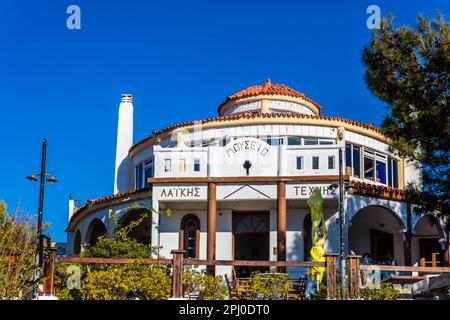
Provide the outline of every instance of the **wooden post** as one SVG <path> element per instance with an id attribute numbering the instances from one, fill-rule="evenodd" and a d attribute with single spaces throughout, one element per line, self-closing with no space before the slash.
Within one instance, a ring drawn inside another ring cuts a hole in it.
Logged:
<path id="1" fill-rule="evenodd" d="M 438 256 L 441 254 L 437 252 L 434 253 L 432 253 L 432 267 L 437 267 L 438 265 L 438 260 L 439 262 Z"/>
<path id="2" fill-rule="evenodd" d="M 283 181 L 279 181 L 277 188 L 278 192 L 277 203 L 277 261 L 286 261 L 286 183 Z"/>
<path id="3" fill-rule="evenodd" d="M 351 256 L 347 256 L 348 266 L 349 291 L 349 297 L 352 298 L 357 298 L 359 295 L 359 287 L 360 269 L 359 271 L 360 260 L 361 256 L 355 255 L 349 255 Z"/>
<path id="4" fill-rule="evenodd" d="M 50 260 L 48 266 L 48 267 L 45 272 L 45 280 L 43 288 L 43 291 L 44 295 L 53 295 L 54 291 L 54 282 L 55 264 L 57 248 L 50 248 Z"/>
<path id="5" fill-rule="evenodd" d="M 173 256 L 173 275 L 172 279 L 173 291 L 173 298 L 183 298 L 182 281 L 184 253 L 184 250 L 172 250 L 171 253 Z"/>
<path id="6" fill-rule="evenodd" d="M 215 260 L 216 240 L 216 220 L 217 212 L 216 191 L 217 187 L 215 183 L 212 182 L 208 183 L 207 202 L 208 200 L 207 207 L 207 260 Z M 212 266 L 207 266 L 207 274 L 215 276 L 215 266 L 211 265 Z"/>
<path id="7" fill-rule="evenodd" d="M 327 298 L 328 300 L 332 300 L 336 299 L 336 260 L 337 254 L 333 253 L 329 253 L 325 255 L 326 271 L 326 284 Z"/>

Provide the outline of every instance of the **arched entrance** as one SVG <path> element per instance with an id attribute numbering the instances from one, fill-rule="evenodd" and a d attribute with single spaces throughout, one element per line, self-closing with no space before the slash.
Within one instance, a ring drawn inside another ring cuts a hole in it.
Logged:
<path id="1" fill-rule="evenodd" d="M 374 263 L 383 264 L 391 258 L 395 259 L 396 263 L 403 266 L 405 260 L 404 253 L 404 241 L 402 235 L 405 227 L 402 221 L 394 212 L 387 208 L 379 206 L 369 206 L 360 210 L 355 214 L 350 222 L 348 241 L 349 251 L 361 256 L 365 253 L 369 253 Z"/>
<path id="2" fill-rule="evenodd" d="M 439 221 L 435 216 L 429 215 L 425 215 L 419 219 L 413 227 L 412 252 L 412 260 L 413 264 L 429 266 L 435 265 L 436 266 L 442 265 L 444 261 L 444 252 L 442 249 L 440 241 L 446 240 L 445 239 L 444 233 L 439 223 Z"/>
<path id="3" fill-rule="evenodd" d="M 81 234 L 80 230 L 77 229 L 75 234 L 74 243 L 73 254 L 75 255 L 79 255 L 81 251 Z"/>
<path id="4" fill-rule="evenodd" d="M 86 236 L 86 241 L 89 245 L 91 247 L 95 245 L 96 244 L 99 237 L 104 235 L 107 234 L 107 229 L 106 227 L 101 220 L 96 218 L 90 223 Z"/>
<path id="5" fill-rule="evenodd" d="M 269 212 L 243 212 L 233 211 L 233 242 L 234 260 L 268 261 L 270 248 L 269 243 L 270 239 L 269 232 Z M 248 276 L 255 271 L 267 271 L 268 268 L 264 267 L 241 267 L 237 268 L 237 277 L 244 277 Z"/>
<path id="6" fill-rule="evenodd" d="M 127 237 L 135 240 L 141 243 L 146 244 L 151 244 L 151 224 L 152 226 L 151 217 L 151 213 L 148 209 L 139 209 L 134 209 L 130 210 L 123 215 L 119 220 L 117 224 L 117 229 L 119 230 L 123 228 L 130 227 L 130 230 L 127 230 Z"/>

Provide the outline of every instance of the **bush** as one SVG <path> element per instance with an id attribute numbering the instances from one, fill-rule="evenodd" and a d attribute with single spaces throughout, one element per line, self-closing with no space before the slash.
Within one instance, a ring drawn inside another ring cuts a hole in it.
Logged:
<path id="1" fill-rule="evenodd" d="M 359 292 L 359 297 L 356 299 L 371 300 L 395 300 L 399 297 L 400 292 L 394 288 L 394 286 L 390 283 L 381 283 L 379 289 L 362 288 Z M 313 295 L 312 295 L 311 299 L 316 300 L 325 300 L 327 297 L 326 290 L 326 286 L 322 283 L 319 290 Z M 339 282 L 336 286 L 336 300 L 341 300 L 341 285 Z"/>
<path id="2" fill-rule="evenodd" d="M 103 236 L 98 238 L 97 243 L 92 247 L 83 252 L 82 255 L 84 257 L 91 257 L 114 258 L 127 258 L 136 259 L 151 258 L 152 254 L 156 250 L 152 246 L 138 242 L 134 239 L 126 238 L 115 238 L 108 236 Z"/>
<path id="3" fill-rule="evenodd" d="M 172 286 L 170 276 L 168 275 L 167 268 L 156 265 L 148 265 L 134 263 L 127 265 L 111 267 L 105 270 L 97 270 L 89 273 L 83 282 L 83 298 L 97 300 L 125 300 L 132 299 L 155 300 L 161 300 L 168 299 L 171 295 Z"/>
<path id="4" fill-rule="evenodd" d="M 395 289 L 392 283 L 384 283 L 384 282 L 380 284 L 380 288 L 378 289 L 372 289 L 364 288 L 360 290 L 360 296 L 362 299 L 369 300 L 397 300 L 398 297 L 400 293 L 399 291 Z"/>
<path id="5" fill-rule="evenodd" d="M 227 295 L 227 288 L 223 285 L 222 286 L 223 280 L 222 276 L 212 276 L 208 275 L 203 271 L 198 271 L 194 269 L 184 269 L 183 274 L 183 291 L 184 295 L 190 298 L 195 297 L 200 300 L 222 300 L 226 299 Z"/>
<path id="6" fill-rule="evenodd" d="M 293 284 L 288 275 L 289 274 L 279 273 L 274 274 L 270 273 L 253 273 L 249 280 L 252 296 L 256 299 L 270 300 L 281 299 L 279 300 L 286 299 L 293 288 Z"/>

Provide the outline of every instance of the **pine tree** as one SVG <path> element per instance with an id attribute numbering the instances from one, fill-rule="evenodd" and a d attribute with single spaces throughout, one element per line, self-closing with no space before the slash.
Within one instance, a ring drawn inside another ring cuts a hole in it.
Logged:
<path id="1" fill-rule="evenodd" d="M 450 27 L 441 14 L 435 19 L 419 16 L 415 28 L 401 27 L 395 28 L 391 14 L 381 22 L 380 29 L 375 30 L 370 43 L 363 48 L 363 61 L 366 67 L 365 80 L 372 93 L 388 105 L 386 115 L 382 125 L 383 132 L 389 139 L 392 150 L 398 150 L 399 154 L 412 161 L 421 168 L 421 186 L 412 184 L 407 185 L 407 198 L 420 206 L 419 211 L 436 212 L 445 217 L 449 216 L 450 162 L 450 105 Z"/>

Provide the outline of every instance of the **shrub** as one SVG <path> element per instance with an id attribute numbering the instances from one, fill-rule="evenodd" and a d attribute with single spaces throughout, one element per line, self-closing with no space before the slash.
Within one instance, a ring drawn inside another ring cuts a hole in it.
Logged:
<path id="1" fill-rule="evenodd" d="M 272 300 L 279 299 L 286 299 L 293 288 L 293 284 L 290 279 L 288 274 L 280 273 L 253 273 L 249 280 L 251 288 L 252 296 L 256 299 Z"/>
<path id="2" fill-rule="evenodd" d="M 134 239 L 126 238 L 115 238 L 108 236 L 103 236 L 98 238 L 97 243 L 92 247 L 83 252 L 82 255 L 84 257 L 91 257 L 114 258 L 127 258 L 136 259 L 151 258 L 152 254 L 155 250 L 152 246 L 138 242 Z"/>
<path id="3" fill-rule="evenodd" d="M 360 289 L 359 293 L 359 297 L 356 299 L 371 300 L 396 300 L 400 293 L 394 287 L 391 283 L 381 283 L 380 288 L 376 289 L 364 288 Z M 316 300 L 325 300 L 327 296 L 326 291 L 326 286 L 322 283 L 319 290 L 315 294 L 311 296 L 311 299 Z M 336 286 L 336 299 L 341 301 L 341 285 L 339 282 Z"/>
<path id="4" fill-rule="evenodd" d="M 200 300 L 222 300 L 226 299 L 227 295 L 227 291 L 226 287 L 222 284 L 223 280 L 222 276 L 212 276 L 208 275 L 203 271 L 198 271 L 194 269 L 184 269 L 183 274 L 183 291 L 184 295 L 190 297 L 188 298 L 196 297 Z"/>
<path id="5" fill-rule="evenodd" d="M 162 300 L 170 298 L 172 286 L 171 281 L 166 268 L 158 265 L 148 265 L 134 263 L 127 265 L 111 267 L 105 270 L 97 270 L 92 272 L 87 275 L 83 282 L 83 299 L 106 300 L 126 300 L 131 299 L 156 300 Z"/>

